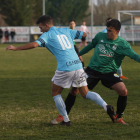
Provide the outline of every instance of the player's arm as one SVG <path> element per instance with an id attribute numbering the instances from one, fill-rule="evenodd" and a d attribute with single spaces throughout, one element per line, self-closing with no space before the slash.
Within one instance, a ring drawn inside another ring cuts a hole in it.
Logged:
<path id="1" fill-rule="evenodd" d="M 74 35 L 74 39 L 81 39 L 82 37 L 86 37 L 87 35 L 85 32 L 81 31 L 76 31 L 76 34 Z"/>
<path id="2" fill-rule="evenodd" d="M 74 44 L 74 48 L 81 62 L 83 62 L 83 60 L 82 56 L 79 56 L 79 51 L 75 45 Z"/>
<path id="3" fill-rule="evenodd" d="M 31 42 L 33 43 L 29 43 L 27 44 L 22 46 L 16 47 L 12 45 L 10 45 L 5 49 L 7 50 L 11 50 L 15 51 L 20 50 L 26 50 L 35 48 L 39 46 L 40 45 L 36 42 Z"/>
<path id="4" fill-rule="evenodd" d="M 82 49 L 79 53 L 80 56 L 85 54 L 89 52 L 93 47 L 92 42 L 90 43 Z"/>
<path id="5" fill-rule="evenodd" d="M 86 37 L 87 35 L 85 32 L 76 30 L 68 29 L 66 30 L 69 32 L 72 39 L 72 40 L 77 39 L 81 39 L 82 37 Z"/>
<path id="6" fill-rule="evenodd" d="M 85 67 L 84 64 L 82 56 L 79 55 L 79 51 L 75 45 L 74 46 L 75 50 L 83 66 L 83 69 Z"/>
<path id="7" fill-rule="evenodd" d="M 79 54 L 80 56 L 85 54 L 89 52 L 91 49 L 95 48 L 96 44 L 97 46 L 98 38 L 98 33 L 92 40 L 92 42 L 91 42 L 80 51 Z"/>
<path id="8" fill-rule="evenodd" d="M 123 54 L 131 58 L 132 59 L 133 59 L 138 62 L 140 63 L 140 55 L 139 55 L 135 52 L 134 51 L 131 47 L 125 49 L 124 50 Z"/>
<path id="9" fill-rule="evenodd" d="M 79 56 L 80 61 L 83 62 L 83 60 L 82 56 Z"/>

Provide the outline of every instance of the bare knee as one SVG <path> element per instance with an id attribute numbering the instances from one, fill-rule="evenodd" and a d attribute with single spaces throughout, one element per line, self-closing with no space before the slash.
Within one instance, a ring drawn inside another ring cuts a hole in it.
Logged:
<path id="1" fill-rule="evenodd" d="M 88 92 L 89 91 L 87 86 L 82 86 L 84 87 L 79 88 L 80 93 L 83 98 L 86 98 L 86 96 Z"/>
<path id="2" fill-rule="evenodd" d="M 120 96 L 127 96 L 127 89 L 124 83 L 122 82 L 118 82 L 120 83 L 117 83 L 110 88 L 114 89 Z"/>
<path id="3" fill-rule="evenodd" d="M 53 92 L 52 90 L 51 94 L 53 97 L 61 94 L 62 93 Z"/>
<path id="4" fill-rule="evenodd" d="M 63 88 L 57 85 L 55 85 L 52 81 L 52 90 L 51 94 L 53 97 L 61 94 L 62 90 L 63 90 Z"/>
<path id="5" fill-rule="evenodd" d="M 122 89 L 119 93 L 120 96 L 127 96 L 127 92 L 128 92 L 126 88 Z"/>

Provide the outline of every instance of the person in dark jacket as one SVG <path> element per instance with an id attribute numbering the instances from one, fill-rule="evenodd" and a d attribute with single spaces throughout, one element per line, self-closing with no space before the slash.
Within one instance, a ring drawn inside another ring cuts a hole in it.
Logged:
<path id="1" fill-rule="evenodd" d="M 10 33 L 11 38 L 11 42 L 15 42 L 15 38 L 16 32 L 15 34 L 15 29 L 12 29 Z"/>
<path id="2" fill-rule="evenodd" d="M 0 44 L 2 44 L 3 31 L 4 30 L 0 29 Z"/>

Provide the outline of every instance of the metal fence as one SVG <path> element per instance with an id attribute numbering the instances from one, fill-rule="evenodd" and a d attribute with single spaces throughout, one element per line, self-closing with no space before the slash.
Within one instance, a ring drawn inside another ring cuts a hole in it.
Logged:
<path id="1" fill-rule="evenodd" d="M 0 27 L 3 31 L 3 35 L 2 42 L 5 43 L 13 42 L 13 39 L 12 41 L 11 36 L 9 36 L 9 40 L 6 41 L 4 33 L 6 29 L 7 30 L 8 30 L 10 35 L 10 32 L 14 29 L 16 33 L 14 40 L 14 42 L 18 43 L 31 42 L 37 40 L 42 33 L 41 34 L 40 30 L 38 26 L 12 26 L 8 27 Z M 131 25 L 122 25 L 120 35 L 122 37 L 126 40 L 129 41 L 140 41 L 140 26 L 136 25 L 133 28 L 134 36 L 132 36 L 132 32 Z M 88 29 L 90 33 L 90 34 L 87 35 L 87 42 L 91 42 L 92 38 L 94 38 L 95 35 L 99 32 L 100 32 L 106 28 L 105 26 L 93 26 L 92 28 L 93 32 L 93 34 L 91 34 L 91 27 L 89 26 L 88 25 Z M 66 27 L 70 28 L 67 26 L 55 26 L 61 28 L 66 28 Z M 80 30 L 80 26 L 76 26 L 75 28 L 76 30 Z M 77 42 L 81 42 L 81 40 L 79 39 L 77 40 L 75 41 Z"/>

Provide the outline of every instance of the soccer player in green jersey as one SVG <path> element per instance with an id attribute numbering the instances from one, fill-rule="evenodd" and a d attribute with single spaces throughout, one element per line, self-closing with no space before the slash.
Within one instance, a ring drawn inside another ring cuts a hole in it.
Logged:
<path id="1" fill-rule="evenodd" d="M 88 86 L 88 87 L 91 91 L 98 83 L 101 79 L 102 84 L 106 87 L 116 91 L 117 92 L 119 96 L 117 102 L 117 109 L 116 114 L 113 118 L 113 122 L 117 123 L 126 124 L 122 119 L 122 116 L 127 104 L 127 89 L 125 85 L 122 80 L 116 73 L 122 62 L 122 61 L 126 55 L 127 56 L 134 60 L 138 62 L 140 62 L 140 55 L 136 54 L 133 50 L 128 42 L 118 35 L 121 28 L 121 24 L 117 19 L 113 19 L 107 23 L 107 33 L 103 33 L 101 32 L 96 35 L 92 40 L 92 42 L 82 49 L 79 53 L 80 56 L 85 54 L 89 52 L 90 50 L 94 48 L 94 53 L 90 60 L 88 67 L 85 70 L 88 76 L 87 80 Z M 78 93 L 76 87 L 75 89 L 73 88 L 70 92 L 70 94 L 74 96 Z M 70 98 L 67 97 L 67 100 L 70 100 Z"/>
<path id="2" fill-rule="evenodd" d="M 122 74 L 122 70 L 121 66 L 120 66 L 117 72 L 121 79 L 130 79 L 126 77 Z M 106 19 L 106 23 L 112 20 L 112 18 L 110 17 Z M 101 32 L 107 33 L 107 29 L 106 28 Z"/>

